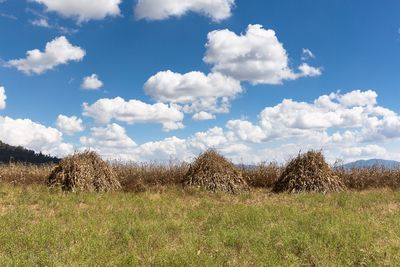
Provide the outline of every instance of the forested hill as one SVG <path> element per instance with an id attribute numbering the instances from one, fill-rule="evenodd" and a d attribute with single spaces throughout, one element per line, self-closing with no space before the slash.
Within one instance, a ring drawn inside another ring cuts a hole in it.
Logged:
<path id="1" fill-rule="evenodd" d="M 60 159 L 40 153 L 35 153 L 34 151 L 26 149 L 22 147 L 11 146 L 0 141 L 0 163 L 30 163 L 34 164 L 53 163 L 59 163 Z"/>

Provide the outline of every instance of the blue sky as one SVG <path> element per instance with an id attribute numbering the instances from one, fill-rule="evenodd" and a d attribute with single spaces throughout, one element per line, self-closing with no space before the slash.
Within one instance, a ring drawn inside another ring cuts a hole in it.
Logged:
<path id="1" fill-rule="evenodd" d="M 8 143 L 61 156 L 85 148 L 95 149 L 105 157 L 133 160 L 188 159 L 211 146 L 236 161 L 254 162 L 268 160 L 285 160 L 300 150 L 323 149 L 331 162 L 338 158 L 348 161 L 363 158 L 383 158 L 400 159 L 399 73 L 400 65 L 400 2 L 393 0 L 384 1 L 338 0 L 334 1 L 290 0 L 271 1 L 217 0 L 211 4 L 204 0 L 143 0 L 139 1 L 103 0 L 95 2 L 87 0 L 34 0 L 0 1 L 0 63 L 0 110 L 0 139 Z M 26 53 L 35 49 L 38 55 L 29 58 Z M 46 52 L 46 44 L 53 47 Z"/>

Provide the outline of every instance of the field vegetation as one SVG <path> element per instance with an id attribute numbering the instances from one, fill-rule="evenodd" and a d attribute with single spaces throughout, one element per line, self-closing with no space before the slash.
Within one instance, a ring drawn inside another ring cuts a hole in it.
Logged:
<path id="1" fill-rule="evenodd" d="M 80 166 L 70 162 L 71 158 L 57 166 L 53 165 L 2 164 L 0 170 L 0 266 L 261 266 L 397 266 L 400 260 L 400 171 L 378 168 L 347 170 L 338 166 L 328 170 L 315 153 L 312 161 L 304 161 L 307 157 L 299 157 L 287 165 L 291 168 L 272 163 L 262 163 L 253 168 L 239 166 L 238 170 L 224 162 L 214 165 L 207 160 L 194 162 L 198 164 L 176 163 L 164 164 L 110 163 L 107 167 L 120 186 L 118 192 L 62 192 L 63 187 L 48 186 L 50 177 L 84 178 L 91 183 L 91 162 L 98 162 L 96 156 L 92 161 L 82 160 L 86 163 L 82 176 L 77 176 Z M 321 170 L 320 165 L 328 171 L 331 178 L 340 180 L 341 190 L 327 194 L 315 193 L 279 194 L 273 193 L 274 186 L 290 177 L 289 181 L 308 184 L 307 176 L 317 181 Z M 210 192 L 186 184 L 188 177 L 197 184 L 212 183 L 225 185 L 222 189 L 231 188 L 229 183 L 223 184 L 232 177 L 220 170 L 220 165 L 232 168 L 231 174 L 236 174 L 250 187 L 238 194 L 232 194 L 218 190 Z M 297 179 L 288 169 L 303 173 Z"/>
<path id="2" fill-rule="evenodd" d="M 378 189 L 361 192 L 343 192 L 326 195 L 318 194 L 272 194 L 260 188 L 242 195 L 212 194 L 204 191 L 174 187 L 165 187 L 135 194 L 127 193 L 59 193 L 40 185 L 16 186 L 1 184 L 0 189 L 0 266 L 7 266 L 297 266 L 396 266 L 400 261 L 400 192 L 384 189 Z"/>
<path id="3" fill-rule="evenodd" d="M 190 164 L 186 163 L 172 163 L 167 164 L 147 163 L 123 163 L 113 162 L 111 166 L 122 186 L 122 191 L 127 192 L 143 192 L 150 189 L 171 186 L 180 186 L 183 178 L 189 170 Z M 348 170 L 340 167 L 333 168 L 334 172 L 346 186 L 347 190 L 356 191 L 385 188 L 396 189 L 400 189 L 400 169 L 386 169 L 381 167 L 377 167 L 353 169 Z M 31 164 L 0 164 L 0 182 L 15 185 L 41 185 L 46 183 L 47 179 L 56 165 L 52 164 L 35 165 Z M 253 168 L 243 167 L 239 166 L 244 178 L 248 184 L 252 188 L 272 189 L 279 178 L 285 167 L 275 163 L 260 163 Z"/>

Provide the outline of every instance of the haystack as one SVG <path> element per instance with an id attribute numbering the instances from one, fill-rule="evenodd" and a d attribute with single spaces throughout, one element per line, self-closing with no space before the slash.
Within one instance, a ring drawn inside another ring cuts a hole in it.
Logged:
<path id="1" fill-rule="evenodd" d="M 343 191 L 345 187 L 338 176 L 337 177 L 326 162 L 322 152 L 314 151 L 310 151 L 304 154 L 299 154 L 298 157 L 289 162 L 279 179 L 274 186 L 273 191 L 276 192 L 287 192 L 291 193 L 310 192 L 325 193 Z"/>
<path id="2" fill-rule="evenodd" d="M 103 192 L 116 191 L 121 188 L 120 184 L 112 170 L 106 162 L 102 160 L 100 156 L 94 152 L 86 151 L 85 152 L 73 155 L 65 158 L 59 164 L 52 172 L 48 178 L 47 182 L 50 187 L 61 187 L 63 191 L 82 192 Z"/>
<path id="3" fill-rule="evenodd" d="M 211 192 L 216 192 L 218 191 L 235 194 L 250 190 L 242 175 L 241 171 L 235 167 L 235 165 L 219 154 L 214 150 L 209 150 L 202 154 L 193 162 L 184 178 L 184 186 L 201 188 Z"/>

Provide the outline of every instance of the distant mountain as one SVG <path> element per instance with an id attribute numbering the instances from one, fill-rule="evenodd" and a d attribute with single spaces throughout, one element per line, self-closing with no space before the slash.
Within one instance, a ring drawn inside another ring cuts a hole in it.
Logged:
<path id="1" fill-rule="evenodd" d="M 383 167 L 387 169 L 395 169 L 400 168 L 400 162 L 391 160 L 373 159 L 369 159 L 371 160 L 361 160 L 353 162 L 346 164 L 343 166 L 345 169 L 364 168 L 379 167 Z"/>
<path id="2" fill-rule="evenodd" d="M 4 143 L 0 141 L 0 163 L 28 163 L 35 164 L 54 163 L 58 163 L 61 159 L 40 153 L 35 153 L 34 151 L 26 149 L 22 147 L 18 146 L 19 147 L 9 145 Z"/>

